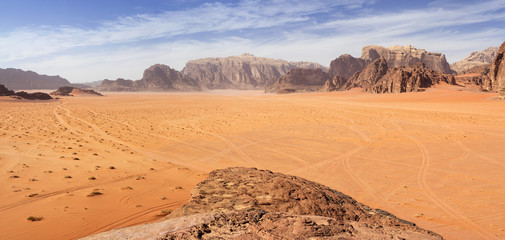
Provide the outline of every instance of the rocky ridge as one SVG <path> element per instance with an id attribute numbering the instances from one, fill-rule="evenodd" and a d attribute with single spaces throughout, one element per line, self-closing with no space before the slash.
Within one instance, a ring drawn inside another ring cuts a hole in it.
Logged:
<path id="1" fill-rule="evenodd" d="M 77 88 L 69 86 L 64 86 L 59 88 L 55 91 L 50 93 L 51 95 L 60 96 L 71 96 L 86 95 L 99 96 L 103 96 L 102 94 L 97 92 L 93 90 L 87 89 Z"/>
<path id="2" fill-rule="evenodd" d="M 450 65 L 451 69 L 455 71 L 459 74 L 466 74 L 476 70 L 470 70 L 473 68 L 491 64 L 495 58 L 497 54 L 499 47 L 490 47 L 481 51 L 473 52 L 468 56 L 464 59 L 458 62 L 453 63 Z"/>
<path id="3" fill-rule="evenodd" d="M 202 88 L 213 89 L 263 89 L 273 84 L 275 80 L 284 75 L 290 70 L 296 68 L 320 68 L 325 69 L 325 67 L 315 63 L 305 62 L 289 62 L 284 60 L 259 57 L 249 54 L 244 54 L 237 56 L 233 56 L 222 58 L 207 58 L 187 61 L 182 73 L 199 82 Z"/>
<path id="4" fill-rule="evenodd" d="M 330 79 L 329 75 L 325 72 L 323 72 L 320 68 L 314 69 L 295 68 L 290 70 L 286 75 L 279 77 L 275 83 L 265 90 L 269 93 L 286 93 L 299 92 L 316 91 L 320 90 L 323 85 Z"/>
<path id="5" fill-rule="evenodd" d="M 0 84 L 0 96 L 9 96 L 20 99 L 35 100 L 49 100 L 53 98 L 48 94 L 40 92 L 30 93 L 25 92 L 23 91 L 15 92 L 6 88 L 4 85 Z"/>
<path id="6" fill-rule="evenodd" d="M 169 215 L 165 221 L 114 230 L 83 238 L 87 240 L 108 239 L 295 239 L 443 239 L 440 235 L 420 228 L 385 211 L 371 208 L 358 202 L 346 195 L 317 183 L 296 177 L 252 168 L 229 168 L 211 172 L 206 180 L 198 184 L 192 192 L 192 197 L 189 202 Z"/>
<path id="7" fill-rule="evenodd" d="M 51 89 L 55 89 L 59 87 L 64 86 L 87 87 L 81 84 L 72 84 L 66 79 L 59 76 L 53 76 L 41 75 L 35 72 L 31 71 L 26 71 L 19 69 L 15 69 L 11 68 L 3 69 L 0 68 L 0 83 L 6 86 L 7 88 L 16 90 Z"/>

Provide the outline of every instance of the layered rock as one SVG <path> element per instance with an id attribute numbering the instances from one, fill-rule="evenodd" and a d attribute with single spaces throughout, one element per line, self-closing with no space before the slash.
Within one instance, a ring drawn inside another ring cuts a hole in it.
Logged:
<path id="1" fill-rule="evenodd" d="M 266 89 L 266 92 L 273 93 L 283 93 L 312 91 L 316 91 L 320 90 L 323 85 L 330 79 L 329 75 L 320 68 L 314 69 L 296 68 L 290 70 L 286 75 L 279 77 L 275 83 L 271 86 Z"/>
<path id="2" fill-rule="evenodd" d="M 144 71 L 143 77 L 140 81 L 136 82 L 138 88 L 143 90 L 154 91 L 169 91 L 173 90 L 186 91 L 191 91 L 200 90 L 199 83 L 190 77 L 191 76 L 184 75 L 180 72 L 171 68 L 168 66 L 160 64 L 157 64 L 150 67 Z"/>
<path id="3" fill-rule="evenodd" d="M 374 85 L 381 78 L 385 75 L 388 70 L 388 63 L 384 57 L 380 57 L 369 64 L 360 72 L 356 73 L 348 80 L 343 88 L 345 89 L 349 89 L 357 87 L 361 87 L 362 88 L 367 89 Z"/>
<path id="4" fill-rule="evenodd" d="M 18 69 L 14 69 L 10 68 L 6 69 L 0 69 L 0 83 L 6 86 L 7 88 L 15 90 L 26 89 L 24 90 L 41 89 L 55 89 L 62 86 L 68 86 L 72 84 L 66 79 L 62 78 L 59 76 L 55 76 L 39 75 L 38 73 L 31 71 L 25 71 Z"/>
<path id="5" fill-rule="evenodd" d="M 182 73 L 199 82 L 202 88 L 213 89 L 262 89 L 273 84 L 280 76 L 284 75 L 290 70 L 294 68 L 320 68 L 324 69 L 324 67 L 316 63 L 304 62 L 290 62 L 283 60 L 273 59 L 260 57 L 256 57 L 250 54 L 241 54 L 243 55 L 223 58 L 208 58 L 188 61 L 185 66 Z"/>
<path id="6" fill-rule="evenodd" d="M 495 89 L 498 91 L 499 95 L 501 98 L 505 98 L 505 41 L 500 47 L 496 56 L 490 68 L 489 75 L 488 73 L 489 81 L 488 88 Z"/>
<path id="7" fill-rule="evenodd" d="M 64 86 L 59 88 L 55 91 L 49 94 L 59 96 L 73 96 L 84 95 L 99 96 L 103 96 L 103 95 L 93 90 L 77 88 L 68 86 Z"/>
<path id="8" fill-rule="evenodd" d="M 496 56 L 498 51 L 498 47 L 491 47 L 484 50 L 480 51 L 473 52 L 468 56 L 464 59 L 458 62 L 456 62 L 450 65 L 451 69 L 455 71 L 459 74 L 469 74 L 476 69 L 470 70 L 475 67 L 479 67 L 491 64 Z"/>
<path id="9" fill-rule="evenodd" d="M 354 74 L 363 70 L 365 66 L 370 62 L 360 58 L 355 58 L 348 54 L 344 54 L 331 61 L 329 69 L 329 74 L 331 78 L 335 78 L 336 76 L 340 76 L 346 80 L 350 78 Z"/>
<path id="10" fill-rule="evenodd" d="M 368 61 L 373 61 L 381 57 L 385 58 L 389 67 L 403 67 L 414 66 L 416 63 L 421 62 L 425 64 L 429 68 L 439 73 L 453 73 L 446 59 L 444 54 L 439 53 L 435 53 L 429 52 L 423 49 L 417 49 L 410 45 L 404 46 L 393 46 L 388 48 L 380 46 L 367 46 L 362 49 L 362 54 L 361 59 Z"/>
<path id="11" fill-rule="evenodd" d="M 89 240 L 104 239 L 443 239 L 440 235 L 420 228 L 385 211 L 371 208 L 342 193 L 317 183 L 296 177 L 252 168 L 230 168 L 212 171 L 207 179 L 199 184 L 192 192 L 191 200 L 186 204 L 172 213 L 166 221 L 110 231 L 85 238 Z"/>

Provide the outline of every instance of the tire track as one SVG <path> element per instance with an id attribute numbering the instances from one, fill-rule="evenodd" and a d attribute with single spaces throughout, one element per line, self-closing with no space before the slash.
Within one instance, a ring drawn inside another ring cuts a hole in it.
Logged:
<path id="1" fill-rule="evenodd" d="M 478 235 L 484 239 L 498 239 L 497 237 L 487 232 L 478 225 L 461 214 L 448 205 L 442 200 L 436 196 L 436 194 L 432 191 L 427 182 L 426 177 L 430 164 L 431 158 L 425 146 L 416 138 L 408 134 L 394 121 L 390 120 L 391 124 L 393 124 L 398 130 L 400 132 L 413 142 L 414 142 L 421 153 L 421 165 L 418 172 L 417 176 L 417 180 L 419 185 L 424 192 L 427 197 L 438 207 L 445 212 L 454 218 L 463 221 L 466 226 L 474 233 Z"/>

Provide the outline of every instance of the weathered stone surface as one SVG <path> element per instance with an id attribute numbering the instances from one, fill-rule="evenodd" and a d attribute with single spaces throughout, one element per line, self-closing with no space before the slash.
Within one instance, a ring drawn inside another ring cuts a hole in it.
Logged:
<path id="1" fill-rule="evenodd" d="M 458 62 L 456 62 L 450 65 L 451 69 L 455 71 L 459 74 L 465 74 L 477 71 L 475 69 L 471 70 L 472 68 L 491 64 L 496 56 L 498 51 L 498 47 L 491 47 L 484 50 L 476 52 L 473 52 L 468 56 L 464 59 Z"/>
<path id="2" fill-rule="evenodd" d="M 354 74 L 363 70 L 364 68 L 370 61 L 365 60 L 360 58 L 355 58 L 348 54 L 344 54 L 333 60 L 330 64 L 329 72 L 330 78 L 334 78 L 337 76 L 343 77 L 346 80 L 350 78 Z"/>
<path id="3" fill-rule="evenodd" d="M 18 90 L 25 89 L 23 90 L 40 89 L 55 89 L 62 86 L 68 86 L 72 84 L 66 79 L 62 78 L 59 76 L 54 76 L 40 75 L 35 72 L 31 71 L 25 71 L 18 69 L 14 69 L 10 68 L 6 69 L 0 69 L 0 84 L 2 84 L 9 89 Z"/>
<path id="4" fill-rule="evenodd" d="M 377 81 L 385 75 L 388 70 L 388 64 L 384 57 L 380 57 L 375 60 L 364 68 L 363 71 L 356 73 L 345 83 L 344 89 L 349 89 L 357 87 L 361 87 L 362 88 L 367 89 L 376 84 Z"/>
<path id="5" fill-rule="evenodd" d="M 310 69 L 296 68 L 290 70 L 286 75 L 279 77 L 273 85 L 266 89 L 266 92 L 273 93 L 296 92 L 305 91 L 319 91 L 326 81 L 330 80 L 329 75 L 320 69 Z"/>
<path id="6" fill-rule="evenodd" d="M 356 201 L 350 197 L 320 184 L 297 177 L 251 168 L 229 168 L 211 172 L 206 180 L 198 184 L 192 192 L 192 198 L 188 203 L 168 216 L 167 221 L 114 230 L 85 238 L 86 240 L 109 239 L 161 239 L 165 240 L 172 239 L 443 239 L 440 235 L 420 228 L 409 222 L 397 218 L 391 214 L 379 209 L 373 209 Z"/>
<path id="7" fill-rule="evenodd" d="M 491 86 L 487 86 L 492 89 L 496 89 L 498 91 L 499 95 L 501 98 L 505 98 L 505 41 L 500 47 L 496 56 L 492 64 L 491 65 L 490 70 L 488 75 L 490 83 Z"/>
<path id="8" fill-rule="evenodd" d="M 209 58 L 193 60 L 187 62 L 185 67 L 182 72 L 189 77 L 198 81 L 202 88 L 215 89 L 264 89 L 272 84 L 280 77 L 285 74 L 290 70 L 294 68 L 320 68 L 324 69 L 324 67 L 316 63 L 304 62 L 290 62 L 283 60 L 273 59 L 260 57 L 256 57 L 250 54 L 241 54 L 243 55 L 220 58 Z"/>
<path id="9" fill-rule="evenodd" d="M 14 95 L 14 91 L 7 89 L 4 85 L 0 84 L 0 96 L 9 96 Z"/>
<path id="10" fill-rule="evenodd" d="M 404 46 L 393 46 L 388 48 L 379 46 L 367 46 L 362 49 L 362 54 L 361 59 L 368 61 L 374 61 L 380 57 L 384 57 L 386 59 L 387 63 L 390 68 L 397 67 L 403 67 L 414 66 L 416 63 L 421 62 L 425 64 L 429 68 L 439 73 L 453 73 L 446 59 L 444 54 L 439 53 L 435 53 L 429 52 L 423 49 L 417 49 L 410 45 Z"/>

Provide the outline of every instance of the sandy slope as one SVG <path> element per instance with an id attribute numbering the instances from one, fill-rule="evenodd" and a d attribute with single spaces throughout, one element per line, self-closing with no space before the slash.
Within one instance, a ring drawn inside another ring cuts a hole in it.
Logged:
<path id="1" fill-rule="evenodd" d="M 301 176 L 339 190 L 368 205 L 386 210 L 451 239 L 505 239 L 505 148 L 505 102 L 493 98 L 495 94 L 461 91 L 446 85 L 425 92 L 400 94 L 372 95 L 353 90 L 349 92 L 282 95 L 265 95 L 257 91 L 230 91 L 199 93 L 112 93 L 105 97 L 70 97 L 48 102 L 14 101 L 8 98 L 0 98 L 0 211 L 0 239 L 71 239 L 114 228 L 155 220 L 162 210 L 173 209 L 187 201 L 191 189 L 212 169 L 233 166 L 253 166 Z M 45 217 L 41 222 L 30 222 L 25 219 L 32 215 Z M 100 196 L 85 197 L 95 189 L 104 194 Z M 97 180 L 87 180 L 94 175 Z"/>

